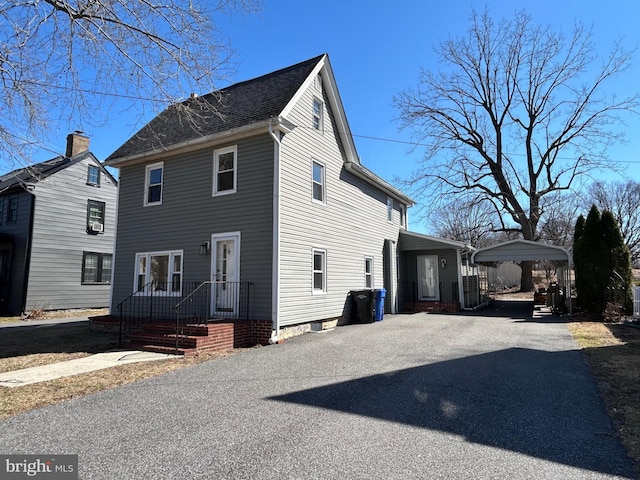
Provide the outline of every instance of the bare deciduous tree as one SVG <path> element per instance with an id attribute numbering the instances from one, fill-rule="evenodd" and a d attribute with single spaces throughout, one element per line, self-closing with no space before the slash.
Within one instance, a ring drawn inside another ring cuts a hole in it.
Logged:
<path id="1" fill-rule="evenodd" d="M 222 15 L 238 11 L 251 12 L 257 9 L 257 0 L 18 0 L 0 2 L 0 137 L 0 157 L 12 164 L 27 162 L 32 146 L 42 147 L 50 131 L 63 125 L 71 130 L 79 126 L 104 122 L 109 110 L 117 97 L 128 97 L 129 106 L 137 105 L 157 111 L 199 89 L 215 90 L 215 84 L 229 73 L 231 49 L 216 27 L 216 20 Z"/>
<path id="2" fill-rule="evenodd" d="M 631 180 L 626 182 L 595 182 L 589 187 L 588 206 L 594 203 L 600 211 L 610 211 L 618 223 L 623 239 L 630 251 L 632 263 L 637 264 L 640 260 L 640 182 Z"/>
<path id="3" fill-rule="evenodd" d="M 505 231 L 515 227 L 526 240 L 536 240 L 542 212 L 541 201 L 546 195 L 572 188 L 578 178 L 595 168 L 606 167 L 606 147 L 620 140 L 619 115 L 638 106 L 638 94 L 620 99 L 606 93 L 607 82 L 628 67 L 631 55 L 617 42 L 607 58 L 598 66 L 590 31 L 577 23 L 570 37 L 554 32 L 550 27 L 537 24 L 523 11 L 512 18 L 494 22 L 487 12 L 480 14 L 474 11 L 471 17 L 471 25 L 467 37 L 443 41 L 435 48 L 442 71 L 422 71 L 418 88 L 405 90 L 395 98 L 404 125 L 415 129 L 418 140 L 429 144 L 424 161 L 408 181 L 414 188 L 444 199 L 449 195 L 469 191 L 490 202 L 503 214 Z M 530 263 L 523 265 L 522 290 L 533 288 Z"/>
<path id="4" fill-rule="evenodd" d="M 498 216 L 492 207 L 483 202 L 476 203 L 471 199 L 462 198 L 441 206 L 430 218 L 430 222 L 437 236 L 467 243 L 476 248 L 483 248 L 499 242 L 495 230 L 500 224 Z"/>

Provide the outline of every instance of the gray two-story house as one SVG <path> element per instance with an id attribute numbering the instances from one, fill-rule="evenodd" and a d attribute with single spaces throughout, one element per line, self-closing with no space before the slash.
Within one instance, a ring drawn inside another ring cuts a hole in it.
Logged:
<path id="1" fill-rule="evenodd" d="M 12 171 L 0 177 L 0 315 L 19 315 L 27 311 L 87 308 L 102 308 L 109 305 L 117 193 L 117 182 L 90 151 L 88 137 L 78 133 L 68 135 L 65 155 Z"/>
<path id="2" fill-rule="evenodd" d="M 118 231 L 115 249 L 112 312 L 122 311 L 126 304 L 137 303 L 145 311 L 161 308 L 147 301 L 155 295 L 174 298 L 162 307 L 192 305 L 198 288 L 205 291 L 207 315 L 213 318 L 235 315 L 270 322 L 274 337 L 286 326 L 341 317 L 349 307 L 349 291 L 372 288 L 386 290 L 385 309 L 393 314 L 399 307 L 400 272 L 405 262 L 398 248 L 401 233 L 407 231 L 407 209 L 414 201 L 363 166 L 358 157 L 328 56 L 323 55 L 201 97 L 193 96 L 182 105 L 166 109 L 107 158 L 104 164 L 120 168 Z M 455 249 L 463 250 L 466 246 L 413 234 L 407 243 L 414 249 L 443 248 L 451 252 L 449 275 L 457 281 Z M 411 277 L 417 281 L 420 272 L 414 258 Z M 445 265 L 433 257 L 429 272 Z"/>

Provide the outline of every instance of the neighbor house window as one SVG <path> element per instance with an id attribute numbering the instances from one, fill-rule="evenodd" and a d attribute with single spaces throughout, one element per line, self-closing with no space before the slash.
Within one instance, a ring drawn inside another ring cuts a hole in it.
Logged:
<path id="1" fill-rule="evenodd" d="M 312 114 L 312 123 L 313 129 L 322 131 L 323 127 L 323 106 L 322 102 L 318 99 L 314 98 L 312 106 L 313 111 Z"/>
<path id="2" fill-rule="evenodd" d="M 406 227 L 407 223 L 407 216 L 406 218 L 407 213 L 406 206 L 402 205 L 401 204 L 400 211 L 400 224 L 402 227 Z"/>
<path id="3" fill-rule="evenodd" d="M 87 231 L 90 233 L 101 233 L 104 231 L 105 207 L 105 203 L 103 202 L 92 200 L 88 200 L 87 205 Z"/>
<path id="4" fill-rule="evenodd" d="M 313 200 L 320 202 L 325 203 L 325 166 L 318 162 L 314 161 L 312 163 L 312 187 L 313 191 L 312 196 Z"/>
<path id="5" fill-rule="evenodd" d="M 373 288 L 373 258 L 371 257 L 365 257 L 365 288 Z"/>
<path id="6" fill-rule="evenodd" d="M 111 282 L 112 262 L 112 254 L 88 252 L 83 252 L 82 275 L 82 284 L 108 284 Z"/>
<path id="7" fill-rule="evenodd" d="M 4 221 L 5 211 L 5 201 L 4 199 L 0 199 L 0 225 L 2 225 Z"/>
<path id="8" fill-rule="evenodd" d="M 326 292 L 326 251 L 314 249 L 313 252 L 313 293 L 322 293 Z"/>
<path id="9" fill-rule="evenodd" d="M 213 191 L 213 195 L 234 193 L 236 192 L 237 170 L 237 146 L 234 146 L 214 151 L 214 168 Z"/>
<path id="10" fill-rule="evenodd" d="M 387 216 L 388 222 L 392 222 L 393 220 L 393 199 L 389 197 L 387 197 Z"/>
<path id="11" fill-rule="evenodd" d="M 163 177 L 163 162 L 158 163 L 147 166 L 145 172 L 145 196 L 144 205 L 154 205 L 162 203 Z"/>
<path id="12" fill-rule="evenodd" d="M 169 295 L 180 295 L 182 282 L 182 263 L 183 255 L 182 251 L 171 251 L 169 252 L 162 252 L 140 253 L 136 255 L 136 275 L 134 291 L 139 294 L 146 295 L 150 295 L 156 292 L 165 292 Z"/>
<path id="13" fill-rule="evenodd" d="M 18 212 L 18 197 L 13 197 L 9 198 L 8 206 L 7 223 L 15 223 L 17 222 Z"/>
<path id="14" fill-rule="evenodd" d="M 100 184 L 100 170 L 97 166 L 91 165 L 89 167 L 88 165 L 87 183 L 88 185 L 99 186 Z"/>

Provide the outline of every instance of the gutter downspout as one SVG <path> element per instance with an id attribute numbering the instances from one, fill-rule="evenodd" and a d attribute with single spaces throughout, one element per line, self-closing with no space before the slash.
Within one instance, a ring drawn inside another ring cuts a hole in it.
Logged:
<path id="1" fill-rule="evenodd" d="M 273 213 L 272 217 L 273 221 L 272 232 L 273 236 L 272 243 L 272 333 L 269 342 L 272 344 L 277 344 L 279 340 L 280 320 L 280 222 L 280 196 L 281 192 L 280 151 L 281 145 L 280 132 L 273 129 L 273 122 L 269 121 L 269 133 L 274 141 L 274 158 L 273 189 Z"/>

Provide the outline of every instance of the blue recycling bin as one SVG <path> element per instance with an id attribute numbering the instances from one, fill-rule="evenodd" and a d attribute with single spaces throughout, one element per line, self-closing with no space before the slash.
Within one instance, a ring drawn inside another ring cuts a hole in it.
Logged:
<path id="1" fill-rule="evenodd" d="M 384 300 L 386 296 L 386 289 L 382 288 L 375 291 L 375 321 L 382 321 L 384 313 Z"/>

